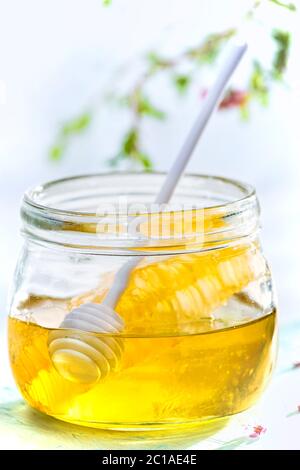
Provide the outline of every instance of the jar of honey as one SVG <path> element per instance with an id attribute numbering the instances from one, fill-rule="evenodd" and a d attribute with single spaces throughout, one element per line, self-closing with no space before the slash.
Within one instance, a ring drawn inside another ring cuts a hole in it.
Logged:
<path id="1" fill-rule="evenodd" d="M 139 430 L 173 429 L 200 423 L 211 422 L 246 410 L 259 399 L 269 380 L 276 356 L 276 308 L 270 271 L 261 249 L 259 238 L 259 207 L 254 188 L 236 181 L 212 176 L 186 175 L 181 180 L 169 206 L 154 207 L 152 203 L 166 175 L 157 173 L 121 173 L 86 175 L 54 181 L 28 191 L 24 196 L 21 212 L 24 246 L 16 268 L 13 294 L 11 299 L 8 329 L 11 367 L 19 390 L 29 405 L 53 417 L 73 423 L 106 429 Z M 113 310 L 113 316 L 103 307 L 119 272 L 130 263 L 131 267 Z"/>

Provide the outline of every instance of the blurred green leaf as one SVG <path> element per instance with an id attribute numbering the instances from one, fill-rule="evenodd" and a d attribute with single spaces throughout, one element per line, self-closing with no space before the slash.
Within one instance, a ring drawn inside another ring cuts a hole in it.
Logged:
<path id="1" fill-rule="evenodd" d="M 91 114 L 89 113 L 84 113 L 79 116 L 71 120 L 64 124 L 61 131 L 62 135 L 66 137 L 71 135 L 80 133 L 87 129 L 91 122 Z"/>
<path id="2" fill-rule="evenodd" d="M 161 120 L 165 119 L 166 115 L 165 112 L 156 107 L 155 105 L 150 102 L 149 98 L 144 95 L 139 94 L 136 98 L 136 102 L 137 112 L 141 115 L 146 115 L 153 118 Z"/>
<path id="3" fill-rule="evenodd" d="M 272 31 L 272 37 L 276 43 L 277 49 L 273 61 L 272 68 L 273 66 L 272 74 L 275 79 L 282 79 L 282 76 L 286 69 L 289 55 L 290 45 L 290 33 L 288 32 L 276 29 Z"/>
<path id="4" fill-rule="evenodd" d="M 253 66 L 253 70 L 250 79 L 250 93 L 252 97 L 257 99 L 263 106 L 267 106 L 269 102 L 269 92 L 268 79 L 268 75 L 265 69 L 261 65 L 258 61 L 254 61 Z"/>
<path id="5" fill-rule="evenodd" d="M 63 156 L 65 148 L 63 144 L 56 144 L 52 146 L 49 151 L 49 158 L 53 161 L 57 162 L 61 160 Z"/>
<path id="6" fill-rule="evenodd" d="M 115 156 L 109 160 L 109 164 L 114 167 L 116 167 L 125 159 L 129 160 L 132 163 L 136 164 L 143 169 L 147 171 L 151 170 L 153 167 L 150 157 L 139 148 L 139 132 L 137 128 L 133 127 L 126 133 L 121 143 L 121 148 L 119 152 Z"/>
<path id="7" fill-rule="evenodd" d="M 191 77 L 188 75 L 184 75 L 180 74 L 182 75 L 175 75 L 174 78 L 174 83 L 178 93 L 183 94 L 187 91 L 189 86 L 191 83 Z"/>
<path id="8" fill-rule="evenodd" d="M 288 3 L 278 0 L 269 0 L 270 2 L 275 4 L 279 6 L 287 9 L 291 11 L 296 11 L 297 9 L 296 5 L 293 3 Z"/>
<path id="9" fill-rule="evenodd" d="M 112 2 L 112 0 L 102 0 L 104 6 L 109 6 Z"/>
<path id="10" fill-rule="evenodd" d="M 139 135 L 137 129 L 133 128 L 125 135 L 121 146 L 122 150 L 123 155 L 130 155 L 137 151 Z"/>
<path id="11" fill-rule="evenodd" d="M 49 158 L 53 161 L 58 161 L 62 159 L 64 155 L 69 139 L 75 135 L 79 134 L 83 132 L 87 129 L 91 122 L 92 117 L 90 113 L 85 112 L 79 116 L 65 123 L 60 130 L 58 135 L 56 141 L 49 151 Z"/>
<path id="12" fill-rule="evenodd" d="M 151 160 L 149 156 L 146 154 L 142 152 L 137 152 L 135 156 L 136 159 L 146 171 L 149 171 L 153 169 L 153 165 Z"/>

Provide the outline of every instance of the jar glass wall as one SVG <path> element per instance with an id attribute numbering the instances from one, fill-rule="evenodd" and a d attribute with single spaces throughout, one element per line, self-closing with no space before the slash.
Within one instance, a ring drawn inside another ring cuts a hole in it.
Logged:
<path id="1" fill-rule="evenodd" d="M 247 185 L 217 177 L 186 175 L 181 181 L 172 200 L 171 206 L 158 208 L 150 206 L 164 178 L 163 174 L 125 174 L 121 173 L 83 176 L 56 181 L 26 192 L 21 209 L 24 246 L 16 269 L 9 318 L 9 346 L 11 365 L 16 382 L 23 396 L 31 406 L 59 419 L 88 426 L 115 429 L 153 429 L 173 427 L 222 418 L 241 412 L 254 404 L 264 390 L 273 368 L 276 354 L 276 314 L 271 275 L 258 239 L 259 209 L 255 192 Z M 129 265 L 128 278 L 114 307 L 115 317 L 103 306 L 120 270 Z M 74 329 L 74 319 L 80 317 Z"/>

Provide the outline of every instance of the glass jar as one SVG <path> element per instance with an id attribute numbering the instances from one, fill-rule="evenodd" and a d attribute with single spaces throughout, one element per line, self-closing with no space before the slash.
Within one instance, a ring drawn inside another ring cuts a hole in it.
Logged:
<path id="1" fill-rule="evenodd" d="M 233 180 L 213 176 L 187 175 L 181 179 L 170 205 L 157 207 L 151 205 L 166 175 L 157 173 L 131 173 L 86 175 L 54 181 L 28 191 L 24 197 L 21 211 L 24 246 L 16 269 L 9 318 L 9 348 L 11 365 L 16 382 L 23 396 L 31 406 L 51 416 L 70 422 L 93 427 L 128 430 L 167 429 L 215 420 L 241 412 L 256 402 L 266 385 L 273 369 L 276 353 L 276 312 L 270 272 L 259 242 L 259 206 L 253 187 Z"/>

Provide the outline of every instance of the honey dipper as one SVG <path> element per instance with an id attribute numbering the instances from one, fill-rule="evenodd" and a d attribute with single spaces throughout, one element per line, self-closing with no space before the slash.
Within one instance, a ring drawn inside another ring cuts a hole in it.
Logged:
<path id="1" fill-rule="evenodd" d="M 126 286 L 131 272 L 138 264 L 143 257 L 138 255 L 133 257 L 130 261 L 126 262 L 115 275 L 114 282 L 101 304 L 93 303 L 85 303 L 68 313 L 58 329 L 50 332 L 48 339 L 48 346 L 53 365 L 61 376 L 71 381 L 89 384 L 95 383 L 109 374 L 117 365 L 122 353 L 122 339 L 117 335 L 123 331 L 124 321 L 114 310 Z M 206 97 L 201 111 L 187 137 L 155 200 L 157 204 L 168 203 L 179 180 L 182 175 L 196 145 L 206 126 L 218 102 L 227 83 L 247 49 L 247 44 L 234 44 L 213 86 Z M 100 332 L 99 336 L 93 335 Z"/>

